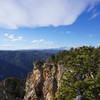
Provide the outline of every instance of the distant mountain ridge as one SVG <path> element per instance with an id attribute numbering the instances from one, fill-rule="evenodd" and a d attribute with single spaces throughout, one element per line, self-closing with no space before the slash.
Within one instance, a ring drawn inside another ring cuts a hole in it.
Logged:
<path id="1" fill-rule="evenodd" d="M 44 60 L 48 58 L 53 54 L 57 53 L 58 51 L 59 50 L 54 50 L 48 49 L 50 50 L 23 50 L 9 51 L 11 50 L 5 51 L 1 50 L 0 53 L 0 80 L 2 80 L 8 77 L 14 77 L 25 78 L 28 72 L 31 72 L 33 68 L 33 62 L 41 60 Z"/>

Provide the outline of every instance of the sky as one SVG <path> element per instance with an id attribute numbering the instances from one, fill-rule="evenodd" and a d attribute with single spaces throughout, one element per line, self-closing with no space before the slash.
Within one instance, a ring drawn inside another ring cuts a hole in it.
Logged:
<path id="1" fill-rule="evenodd" d="M 100 0 L 0 0 L 0 50 L 10 50 L 29 49 L 44 49 L 59 48 L 63 47 L 67 48 L 83 46 L 96 46 L 94 47 L 100 46 Z"/>

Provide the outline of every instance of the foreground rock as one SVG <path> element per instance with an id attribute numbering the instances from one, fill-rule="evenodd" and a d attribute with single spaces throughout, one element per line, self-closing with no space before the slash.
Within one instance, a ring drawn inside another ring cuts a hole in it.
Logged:
<path id="1" fill-rule="evenodd" d="M 13 78 L 8 78 L 4 80 L 5 81 L 0 82 L 0 100 L 23 100 L 24 94 L 24 90 L 25 86 L 24 88 L 25 84 L 25 81 L 21 79 Z"/>
<path id="2" fill-rule="evenodd" d="M 26 86 L 25 90 L 26 92 L 24 98 L 24 100 L 53 100 L 56 94 L 57 90 L 60 85 L 60 80 L 64 71 L 64 68 L 60 65 L 52 64 L 44 63 L 46 64 L 38 63 L 36 65 L 35 63 L 35 68 L 33 72 L 28 75 L 26 82 Z"/>

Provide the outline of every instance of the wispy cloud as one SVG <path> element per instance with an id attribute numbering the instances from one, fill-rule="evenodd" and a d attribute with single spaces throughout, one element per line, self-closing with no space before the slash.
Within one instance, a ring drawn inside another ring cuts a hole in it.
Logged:
<path id="1" fill-rule="evenodd" d="M 93 20 L 95 18 L 100 15 L 100 11 L 99 13 L 97 12 L 95 13 L 93 13 L 93 14 L 90 18 L 89 20 Z"/>
<path id="2" fill-rule="evenodd" d="M 67 31 L 64 33 L 69 34 L 71 33 L 71 31 Z"/>
<path id="3" fill-rule="evenodd" d="M 5 33 L 4 36 L 7 41 L 16 42 L 14 41 L 19 41 L 23 40 L 23 37 L 21 36 L 16 36 L 15 34 Z"/>
<path id="4" fill-rule="evenodd" d="M 100 2 L 100 0 L 0 0 L 0 26 L 2 27 L 13 28 L 24 27 L 22 26 L 29 27 L 33 27 L 46 26 L 51 25 L 55 26 L 64 25 L 68 25 L 73 24 L 80 15 L 81 13 L 85 11 L 87 7 L 91 9 L 90 10 L 94 8 L 97 2 Z M 96 16 L 95 14 L 94 16 Z"/>
<path id="5" fill-rule="evenodd" d="M 32 43 L 40 43 L 46 41 L 43 39 L 39 39 L 41 40 L 32 40 Z"/>
<path id="6" fill-rule="evenodd" d="M 0 47 L 14 47 L 16 45 L 11 45 L 3 44 L 1 45 L 0 43 Z"/>
<path id="7" fill-rule="evenodd" d="M 41 39 L 37 40 L 32 40 L 32 43 L 37 44 L 42 44 L 53 45 L 55 43 L 53 41 L 43 40 L 45 39 Z"/>
<path id="8" fill-rule="evenodd" d="M 36 49 L 48 49 L 55 48 L 59 47 L 57 43 L 53 41 L 42 39 L 37 39 L 39 40 L 34 40 L 30 41 L 32 42 L 31 48 Z"/>
<path id="9" fill-rule="evenodd" d="M 15 47 L 15 45 L 4 44 L 0 44 L 0 48 L 3 47 Z"/>

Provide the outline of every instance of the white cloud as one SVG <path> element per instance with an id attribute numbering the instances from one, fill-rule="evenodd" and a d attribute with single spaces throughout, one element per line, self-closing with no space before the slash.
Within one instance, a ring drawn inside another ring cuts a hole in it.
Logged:
<path id="1" fill-rule="evenodd" d="M 5 45 L 0 45 L 0 47 L 13 47 L 15 45 L 7 45 L 3 44 Z"/>
<path id="2" fill-rule="evenodd" d="M 4 35 L 6 39 L 7 40 L 13 42 L 23 40 L 23 37 L 21 36 L 16 36 L 15 34 L 5 33 Z"/>
<path id="3" fill-rule="evenodd" d="M 58 47 L 58 44 L 56 42 L 48 40 L 42 39 L 38 39 L 40 40 L 32 40 L 32 44 L 30 48 L 37 49 L 45 49 L 54 48 Z M 29 48 L 29 47 L 28 46 L 28 48 Z"/>
<path id="4" fill-rule="evenodd" d="M 91 20 L 95 18 L 100 15 L 100 13 L 97 12 L 95 13 L 91 16 L 89 20 Z"/>
<path id="5" fill-rule="evenodd" d="M 40 43 L 46 41 L 43 39 L 39 39 L 41 40 L 32 40 L 32 43 Z"/>
<path id="6" fill-rule="evenodd" d="M 100 0 L 0 0 L 0 25 L 1 27 L 14 28 L 22 27 L 24 26 L 29 27 L 46 26 L 51 25 L 55 26 L 64 25 L 68 25 L 73 24 L 82 12 L 86 10 L 87 7 L 89 7 L 89 9 L 93 9 L 94 8 L 96 3 L 99 2 L 100 2 Z"/>
<path id="7" fill-rule="evenodd" d="M 1 44 L 0 45 L 0 50 L 14 50 L 16 47 L 16 45 L 12 44 L 3 43 Z"/>
<path id="8" fill-rule="evenodd" d="M 71 31 L 67 31 L 64 33 L 69 34 L 71 33 Z"/>
<path id="9" fill-rule="evenodd" d="M 32 43 L 35 44 L 42 44 L 45 45 L 43 44 L 49 45 L 53 45 L 55 43 L 53 41 L 43 40 L 45 39 L 40 39 L 38 40 L 32 40 Z"/>

